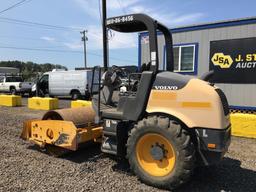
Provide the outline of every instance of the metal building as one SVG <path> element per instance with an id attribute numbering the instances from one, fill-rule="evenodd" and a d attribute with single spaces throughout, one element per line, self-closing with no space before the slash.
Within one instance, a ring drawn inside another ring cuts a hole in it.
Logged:
<path id="1" fill-rule="evenodd" d="M 214 70 L 214 77 L 212 81 L 223 90 L 228 98 L 231 108 L 236 109 L 241 109 L 256 110 L 256 17 L 248 18 L 211 23 L 188 26 L 171 29 L 173 35 L 174 53 L 175 72 L 191 75 L 200 76 L 204 73 L 210 70 Z M 139 34 L 139 66 L 146 64 L 150 61 L 148 42 L 148 37 L 146 32 Z M 164 38 L 162 34 L 158 32 L 158 47 L 160 68 L 165 68 L 165 51 Z"/>

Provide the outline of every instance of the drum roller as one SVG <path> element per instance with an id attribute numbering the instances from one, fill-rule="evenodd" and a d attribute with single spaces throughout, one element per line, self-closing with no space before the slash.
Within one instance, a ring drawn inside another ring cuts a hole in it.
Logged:
<path id="1" fill-rule="evenodd" d="M 50 111 L 45 114 L 42 119 L 43 120 L 54 120 L 69 121 L 73 122 L 76 126 L 77 128 L 81 128 L 86 127 L 91 124 L 92 126 L 94 123 L 95 113 L 92 107 L 81 107 L 79 108 L 72 108 L 57 110 Z"/>
<path id="2" fill-rule="evenodd" d="M 53 149 L 58 155 L 58 150 L 61 151 L 76 151 L 79 145 L 86 143 L 90 141 L 99 141 L 102 136 L 102 127 L 94 123 L 95 112 L 91 106 L 86 107 L 77 108 L 69 109 L 65 109 L 49 111 L 43 116 L 42 120 L 30 120 L 25 122 L 21 136 L 21 138 L 31 141 L 37 145 L 43 148 L 49 149 Z"/>

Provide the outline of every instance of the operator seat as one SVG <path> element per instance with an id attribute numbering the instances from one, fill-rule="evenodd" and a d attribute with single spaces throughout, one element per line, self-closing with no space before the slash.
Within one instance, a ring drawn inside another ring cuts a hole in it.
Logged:
<path id="1" fill-rule="evenodd" d="M 117 108 L 112 108 L 106 109 L 102 111 L 102 117 L 105 118 L 121 120 L 131 120 L 136 121 L 140 118 L 144 111 L 145 111 L 151 89 L 153 73 L 152 71 L 146 71 L 142 73 L 141 78 L 139 84 L 138 90 L 136 94 L 129 94 L 126 96 L 120 96 L 120 97 Z"/>
<path id="2" fill-rule="evenodd" d="M 97 114 L 98 108 L 98 94 L 100 94 L 100 106 L 100 110 L 103 110 L 116 107 L 116 104 L 112 99 L 115 88 L 118 86 L 119 82 L 119 81 L 115 72 L 106 71 L 102 76 L 102 83 L 103 87 L 100 89 L 100 93 L 99 92 L 96 96 L 95 94 L 92 99 L 93 107 Z"/>
<path id="3" fill-rule="evenodd" d="M 143 63 L 141 66 L 141 72 L 145 71 L 149 71 L 150 69 L 151 62 L 147 62 L 149 63 Z"/>

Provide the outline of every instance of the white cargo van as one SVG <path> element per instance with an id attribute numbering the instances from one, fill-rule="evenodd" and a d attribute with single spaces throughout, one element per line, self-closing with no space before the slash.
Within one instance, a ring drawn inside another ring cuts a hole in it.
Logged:
<path id="1" fill-rule="evenodd" d="M 90 88 L 92 76 L 92 71 L 90 70 L 71 70 L 69 71 L 55 71 L 44 73 L 33 88 L 32 89 L 35 93 L 36 89 L 37 89 L 39 96 L 43 96 L 47 95 L 52 96 L 71 96 L 73 100 L 83 97 L 88 98 L 90 95 Z"/>

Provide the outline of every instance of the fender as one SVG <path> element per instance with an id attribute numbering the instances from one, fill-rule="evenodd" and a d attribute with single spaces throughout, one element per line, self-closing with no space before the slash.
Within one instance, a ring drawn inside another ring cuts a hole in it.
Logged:
<path id="1" fill-rule="evenodd" d="M 202 127 L 216 129 L 223 129 L 227 127 L 230 123 L 229 119 L 229 115 L 225 116 L 224 113 L 221 99 L 220 98 L 216 91 L 217 87 L 209 85 L 207 82 L 197 79 L 191 79 L 186 85 L 186 86 L 178 90 L 160 90 L 152 89 L 150 95 L 146 109 L 147 113 L 163 113 L 168 114 L 175 117 L 179 119 L 190 128 Z"/>

